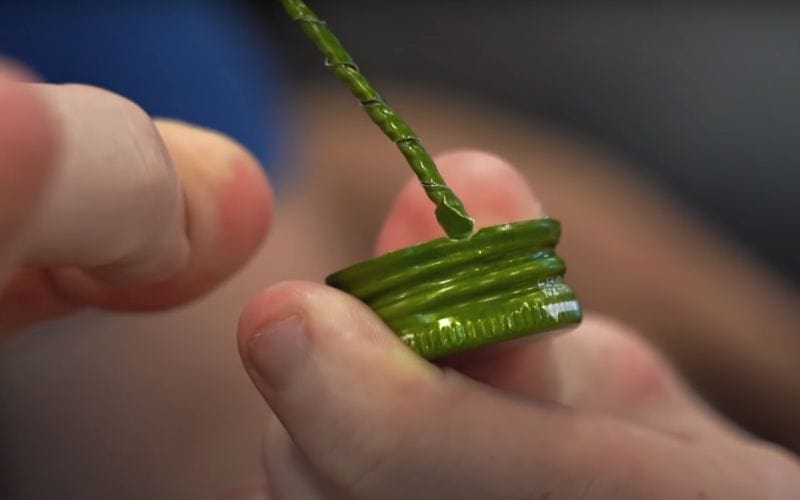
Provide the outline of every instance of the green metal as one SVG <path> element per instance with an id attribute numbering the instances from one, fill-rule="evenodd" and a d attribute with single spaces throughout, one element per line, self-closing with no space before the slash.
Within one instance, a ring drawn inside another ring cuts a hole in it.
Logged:
<path id="1" fill-rule="evenodd" d="M 546 218 L 500 225 L 482 229 L 466 240 L 439 239 L 395 251 L 352 266 L 329 276 L 325 282 L 357 297 L 371 307 L 402 340 L 424 357 L 431 359 L 490 343 L 576 324 L 581 321 L 581 310 L 573 291 L 561 280 L 566 270 L 565 263 L 554 251 L 560 236 L 560 224 L 552 219 Z"/>
<path id="2" fill-rule="evenodd" d="M 431 157 L 413 131 L 389 106 L 383 98 L 360 71 L 358 67 L 336 37 L 305 3 L 299 0 L 281 0 L 282 5 L 289 16 L 298 23 L 307 36 L 313 41 L 325 57 L 326 66 L 341 80 L 347 85 L 374 123 L 397 145 L 421 183 L 427 195 L 436 207 L 436 217 L 448 237 L 455 239 L 467 238 L 472 235 L 474 224 L 473 220 L 467 213 L 461 201 L 447 186 Z"/>
<path id="3" fill-rule="evenodd" d="M 352 266 L 328 276 L 326 283 L 353 295 L 369 305 L 402 340 L 422 356 L 431 359 L 490 343 L 576 324 L 581 320 L 581 309 L 573 292 L 562 280 L 566 268 L 563 260 L 554 253 L 560 234 L 560 223 L 548 218 L 500 225 L 483 229 L 473 234 L 474 221 L 468 216 L 461 202 L 446 185 L 430 156 L 412 130 L 390 107 L 359 70 L 352 58 L 322 21 L 300 0 L 280 0 L 286 11 L 325 55 L 326 64 L 337 77 L 346 83 L 370 117 L 398 147 L 419 179 L 427 194 L 436 206 L 436 217 L 449 238 L 442 238 L 392 252 Z"/>

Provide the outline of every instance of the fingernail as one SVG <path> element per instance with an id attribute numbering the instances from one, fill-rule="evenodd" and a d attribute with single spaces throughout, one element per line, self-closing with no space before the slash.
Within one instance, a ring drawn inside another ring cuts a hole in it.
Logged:
<path id="1" fill-rule="evenodd" d="M 253 338 L 249 351 L 252 367 L 264 383 L 272 390 L 279 391 L 287 386 L 298 372 L 308 355 L 310 344 L 304 321 L 296 314 L 269 326 Z"/>

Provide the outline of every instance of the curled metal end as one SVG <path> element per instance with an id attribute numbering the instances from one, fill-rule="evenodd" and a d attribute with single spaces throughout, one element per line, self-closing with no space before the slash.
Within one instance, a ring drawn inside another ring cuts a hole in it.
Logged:
<path id="1" fill-rule="evenodd" d="M 458 206 L 453 206 L 446 201 L 445 203 L 436 208 L 435 214 L 437 219 L 442 227 L 446 230 L 448 238 L 458 240 L 469 238 L 473 234 L 474 226 L 474 219 L 468 216 L 462 207 Z"/>
<path id="2" fill-rule="evenodd" d="M 468 238 L 473 235 L 474 227 L 474 219 L 469 216 L 459 198 L 454 194 L 450 188 L 443 184 L 432 182 L 421 182 L 422 185 L 429 197 L 433 200 L 437 207 L 435 213 L 437 219 L 449 238 L 458 240 Z"/>

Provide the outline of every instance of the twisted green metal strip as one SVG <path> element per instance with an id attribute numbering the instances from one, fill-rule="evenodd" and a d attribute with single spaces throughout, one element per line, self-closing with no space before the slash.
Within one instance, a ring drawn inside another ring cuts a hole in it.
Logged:
<path id="1" fill-rule="evenodd" d="M 388 105 L 382 97 L 361 72 L 353 60 L 335 36 L 302 0 L 281 0 L 282 5 L 289 16 L 300 25 L 302 29 L 325 56 L 327 67 L 348 86 L 375 124 L 396 144 L 421 183 L 431 201 L 435 204 L 437 220 L 448 236 L 453 239 L 461 239 L 469 237 L 473 231 L 474 221 L 468 215 L 459 199 L 445 183 L 434 162 L 414 132 Z"/>

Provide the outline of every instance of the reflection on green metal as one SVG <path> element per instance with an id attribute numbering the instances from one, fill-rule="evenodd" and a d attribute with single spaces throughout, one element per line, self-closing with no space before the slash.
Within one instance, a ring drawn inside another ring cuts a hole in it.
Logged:
<path id="1" fill-rule="evenodd" d="M 553 251 L 560 235 L 560 223 L 547 218 L 500 225 L 482 229 L 468 240 L 454 240 L 443 238 L 395 251 L 352 266 L 329 276 L 326 282 L 355 296 L 370 306 L 404 342 L 426 358 L 432 358 L 527 334 L 556 329 L 581 322 L 581 310 L 573 292 L 562 280 L 565 270 L 564 261 Z"/>

